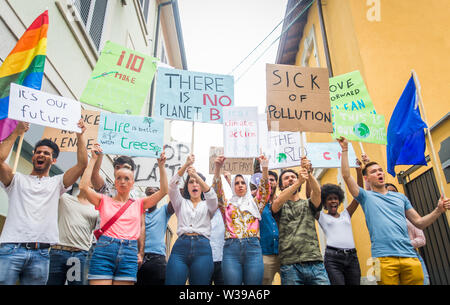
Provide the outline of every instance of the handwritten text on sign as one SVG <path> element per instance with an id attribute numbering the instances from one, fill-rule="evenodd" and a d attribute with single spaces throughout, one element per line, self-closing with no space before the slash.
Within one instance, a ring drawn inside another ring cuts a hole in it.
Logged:
<path id="1" fill-rule="evenodd" d="M 314 68 L 285 65 L 266 64 L 266 69 L 267 103 L 266 114 L 267 112 L 268 129 L 275 131 L 306 131 L 331 133 L 333 130 L 331 120 L 331 109 L 329 97 L 329 89 L 328 72 L 326 68 Z"/>
<path id="2" fill-rule="evenodd" d="M 221 173 L 227 171 L 231 174 L 253 175 L 253 166 L 254 158 L 227 158 L 224 163 L 223 167 L 221 169 Z M 210 147 L 209 160 L 209 173 L 214 174 L 215 163 L 214 162 L 218 155 L 223 155 L 223 147 Z"/>
<path id="3" fill-rule="evenodd" d="M 140 156 L 158 158 L 161 152 L 163 147 L 164 124 L 163 119 L 138 116 L 124 115 L 101 112 L 98 134 L 98 142 L 101 146 L 105 154 L 118 154 L 132 156 Z"/>
<path id="4" fill-rule="evenodd" d="M 342 150 L 338 142 L 330 142 L 328 143 L 306 143 L 306 149 L 307 157 L 311 162 L 313 168 L 341 168 L 341 162 Z M 355 152 L 351 143 L 349 143 L 348 148 L 348 155 L 349 163 L 350 167 L 359 167 L 356 163 L 356 156 Z"/>
<path id="5" fill-rule="evenodd" d="M 80 102 L 63 97 L 54 95 L 12 83 L 10 89 L 10 97 L 8 118 L 65 130 L 79 132 L 81 131 L 77 124 L 81 116 L 81 107 Z"/>
<path id="6" fill-rule="evenodd" d="M 135 186 L 145 186 L 160 187 L 160 174 L 158 168 L 158 164 L 156 159 L 152 159 L 140 157 L 136 157 L 132 159 L 136 163 L 135 178 Z M 164 145 L 164 149 L 166 158 L 165 168 L 169 181 L 185 162 L 187 157 L 190 153 L 190 144 L 188 143 L 173 142 Z"/>
<path id="7" fill-rule="evenodd" d="M 244 158 L 257 157 L 259 156 L 258 135 L 258 118 L 257 107 L 228 107 L 223 109 L 223 122 L 224 144 L 224 156 L 231 158 Z"/>
<path id="8" fill-rule="evenodd" d="M 135 115 L 139 115 L 149 91 L 150 86 L 156 70 L 156 63 L 157 59 L 124 47 L 107 40 L 100 57 L 82 94 L 80 101 L 104 109 L 117 113 L 123 113 Z"/>
<path id="9" fill-rule="evenodd" d="M 232 76 L 224 75 L 219 75 L 204 73 L 158 67 L 156 86 L 156 102 L 154 112 L 155 116 L 175 120 L 182 120 L 213 123 L 222 123 L 222 111 L 223 107 L 233 106 L 234 102 L 234 80 Z"/>
<path id="10" fill-rule="evenodd" d="M 77 152 L 77 138 L 75 132 L 68 131 L 47 127 L 46 127 L 43 134 L 42 138 L 46 138 L 50 139 L 56 143 L 62 152 Z M 95 142 L 97 141 L 98 127 L 100 120 L 100 112 L 91 110 L 87 110 L 81 109 L 81 118 L 83 119 L 86 129 L 85 133 L 87 141 L 86 142 L 86 146 L 88 150 L 92 149 Z"/>

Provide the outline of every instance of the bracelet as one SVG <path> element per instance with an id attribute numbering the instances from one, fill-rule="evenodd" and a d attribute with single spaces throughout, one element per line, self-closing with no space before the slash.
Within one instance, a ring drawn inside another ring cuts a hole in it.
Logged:
<path id="1" fill-rule="evenodd" d="M 345 150 L 342 150 L 342 152 L 347 152 L 348 150 L 349 149 Z"/>

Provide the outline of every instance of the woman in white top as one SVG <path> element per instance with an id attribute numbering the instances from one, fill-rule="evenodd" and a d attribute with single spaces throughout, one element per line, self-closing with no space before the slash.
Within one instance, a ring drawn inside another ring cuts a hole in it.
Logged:
<path id="1" fill-rule="evenodd" d="M 361 273 L 354 242 L 353 237 L 351 221 L 351 217 L 358 206 L 358 202 L 354 199 L 349 206 L 340 213 L 338 211 L 339 206 L 344 199 L 344 192 L 338 185 L 330 184 L 326 184 L 322 186 L 321 192 L 322 204 L 324 208 L 328 213 L 321 211 L 318 220 L 319 223 L 326 236 L 327 242 L 324 259 L 324 263 L 331 285 L 359 285 Z M 357 168 L 358 184 L 362 187 L 363 181 L 361 167 Z M 361 164 L 357 161 L 360 166 Z"/>
<path id="2" fill-rule="evenodd" d="M 217 197 L 215 191 L 206 184 L 203 177 L 192 166 L 195 160 L 194 155 L 189 155 L 185 163 L 171 180 L 169 184 L 169 196 L 175 211 L 178 222 L 177 235 L 179 236 L 173 247 L 167 264 L 166 273 L 166 285 L 184 285 L 189 278 L 189 285 L 209 285 L 214 268 L 211 246 L 209 240 L 211 233 L 211 219 L 218 207 Z M 186 170 L 188 174 L 184 187 L 181 192 L 179 183 Z"/>

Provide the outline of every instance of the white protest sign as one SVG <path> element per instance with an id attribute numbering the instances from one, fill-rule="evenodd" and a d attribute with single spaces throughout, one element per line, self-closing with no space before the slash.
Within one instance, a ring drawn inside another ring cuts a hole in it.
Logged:
<path id="1" fill-rule="evenodd" d="M 230 158 L 250 158 L 259 156 L 258 133 L 258 118 L 257 107 L 227 107 L 223 109 L 223 122 L 224 144 L 224 156 Z"/>
<path id="2" fill-rule="evenodd" d="M 160 175 L 158 167 L 157 159 L 142 157 L 134 157 L 133 160 L 136 164 L 135 177 L 135 186 L 152 187 L 160 187 Z M 167 159 L 165 165 L 167 176 L 169 181 L 174 176 L 181 166 L 185 163 L 187 156 L 191 153 L 190 149 L 191 143 L 171 142 L 169 144 L 165 144 L 164 147 L 165 154 Z"/>
<path id="3" fill-rule="evenodd" d="M 341 168 L 341 157 L 342 155 L 341 148 L 338 142 L 329 142 L 327 143 L 306 143 L 306 149 L 307 157 L 311 162 L 313 168 Z M 348 155 L 349 163 L 350 167 L 359 167 L 356 163 L 356 155 L 351 143 L 348 143 Z"/>
<path id="4" fill-rule="evenodd" d="M 10 87 L 9 107 L 8 118 L 31 123 L 55 128 L 69 131 L 82 132 L 77 124 L 81 117 L 81 106 L 79 102 L 71 99 L 51 94 L 12 83 Z"/>

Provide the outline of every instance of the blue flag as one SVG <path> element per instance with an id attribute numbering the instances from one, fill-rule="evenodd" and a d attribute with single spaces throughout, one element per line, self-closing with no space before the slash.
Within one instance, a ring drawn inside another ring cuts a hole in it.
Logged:
<path id="1" fill-rule="evenodd" d="M 411 76 L 391 116 L 387 132 L 387 171 L 395 178 L 395 165 L 427 165 L 424 154 L 426 146 L 424 128 L 428 128 L 421 118 L 417 100 L 416 88 L 413 76 Z"/>

